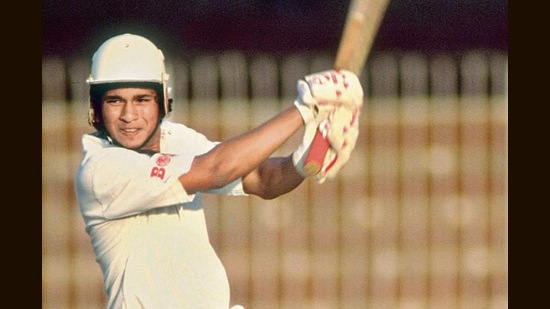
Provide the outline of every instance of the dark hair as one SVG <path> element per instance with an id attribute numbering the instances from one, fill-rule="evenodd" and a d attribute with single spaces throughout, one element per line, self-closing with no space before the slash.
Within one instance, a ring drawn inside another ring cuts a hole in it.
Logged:
<path id="1" fill-rule="evenodd" d="M 100 131 L 106 131 L 103 123 L 102 106 L 102 98 L 105 93 L 110 90 L 120 88 L 149 88 L 154 90 L 157 95 L 157 103 L 159 106 L 159 120 L 163 119 L 167 112 L 164 107 L 164 94 L 162 85 L 154 82 L 119 82 L 115 83 L 95 84 L 90 85 L 90 100 L 93 110 L 94 115 L 91 121 L 93 126 Z"/>

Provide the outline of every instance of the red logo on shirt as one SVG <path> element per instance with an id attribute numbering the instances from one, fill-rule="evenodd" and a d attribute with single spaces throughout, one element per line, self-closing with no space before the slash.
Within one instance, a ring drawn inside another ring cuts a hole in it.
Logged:
<path id="1" fill-rule="evenodd" d="M 165 169 L 161 167 L 153 167 L 151 171 L 150 177 L 160 177 L 158 178 L 163 179 L 165 174 Z"/>
<path id="2" fill-rule="evenodd" d="M 169 164 L 171 160 L 170 157 L 170 155 L 164 154 L 163 154 L 157 158 L 156 163 L 159 166 L 165 166 Z"/>

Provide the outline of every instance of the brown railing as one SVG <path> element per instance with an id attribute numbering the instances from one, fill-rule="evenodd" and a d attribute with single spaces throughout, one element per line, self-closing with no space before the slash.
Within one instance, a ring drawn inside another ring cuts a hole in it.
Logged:
<path id="1" fill-rule="evenodd" d="M 278 308 L 508 308 L 508 214 L 507 183 L 508 147 L 507 54 L 474 51 L 458 55 L 427 55 L 411 53 L 373 54 L 361 78 L 366 90 L 366 104 L 362 112 L 359 141 L 351 158 L 337 179 L 319 185 L 310 180 L 293 192 L 274 200 L 265 201 L 255 197 L 203 196 L 211 241 L 226 267 L 231 287 L 232 303 L 255 309 Z M 100 268 L 96 263 L 75 199 L 73 179 L 81 157 L 80 136 L 93 130 L 87 123 L 87 89 L 84 81 L 89 71 L 88 59 L 43 59 L 42 172 L 43 176 L 42 255 L 42 308 L 102 308 L 106 305 Z M 172 120 L 180 121 L 216 140 L 223 140 L 256 126 L 293 102 L 297 77 L 331 67 L 331 55 L 294 55 L 283 59 L 267 56 L 246 56 L 237 52 L 216 55 L 201 55 L 168 63 L 175 99 Z M 288 154 L 298 145 L 301 136 L 296 135 L 277 153 Z"/>

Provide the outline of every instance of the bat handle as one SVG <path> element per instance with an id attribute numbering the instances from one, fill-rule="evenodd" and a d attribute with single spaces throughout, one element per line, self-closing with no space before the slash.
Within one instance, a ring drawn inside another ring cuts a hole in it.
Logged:
<path id="1" fill-rule="evenodd" d="M 316 132 L 309 151 L 306 157 L 304 164 L 304 169 L 307 174 L 311 176 L 317 174 L 321 169 L 327 152 L 330 146 L 328 139 L 324 136 L 319 129 Z"/>

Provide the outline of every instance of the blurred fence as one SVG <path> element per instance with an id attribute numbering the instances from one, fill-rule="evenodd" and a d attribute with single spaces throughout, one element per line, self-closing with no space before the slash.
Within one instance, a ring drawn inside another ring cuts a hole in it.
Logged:
<path id="1" fill-rule="evenodd" d="M 203 196 L 212 243 L 226 267 L 231 285 L 232 301 L 253 309 L 288 308 L 499 308 L 508 308 L 507 141 L 507 54 L 473 51 L 458 55 L 426 55 L 413 53 L 373 54 L 361 78 L 366 94 L 366 102 L 361 117 L 360 136 L 352 157 L 337 179 L 319 185 L 309 180 L 296 190 L 275 200 L 265 201 L 255 197 L 235 197 Z M 42 134 L 43 213 L 42 218 L 42 308 L 102 308 L 106 305 L 100 269 L 96 263 L 75 199 L 73 179 L 81 157 L 80 136 L 93 129 L 87 125 L 87 87 L 84 81 L 89 73 L 89 59 L 50 59 L 42 60 L 43 99 Z M 303 75 L 331 67 L 332 55 L 294 55 L 281 59 L 266 55 L 246 56 L 236 51 L 217 55 L 206 54 L 168 62 L 175 102 L 171 120 L 180 121 L 217 141 L 243 132 L 261 123 L 291 103 L 295 95 L 296 80 Z M 302 139 L 298 133 L 277 154 L 289 154 Z"/>

